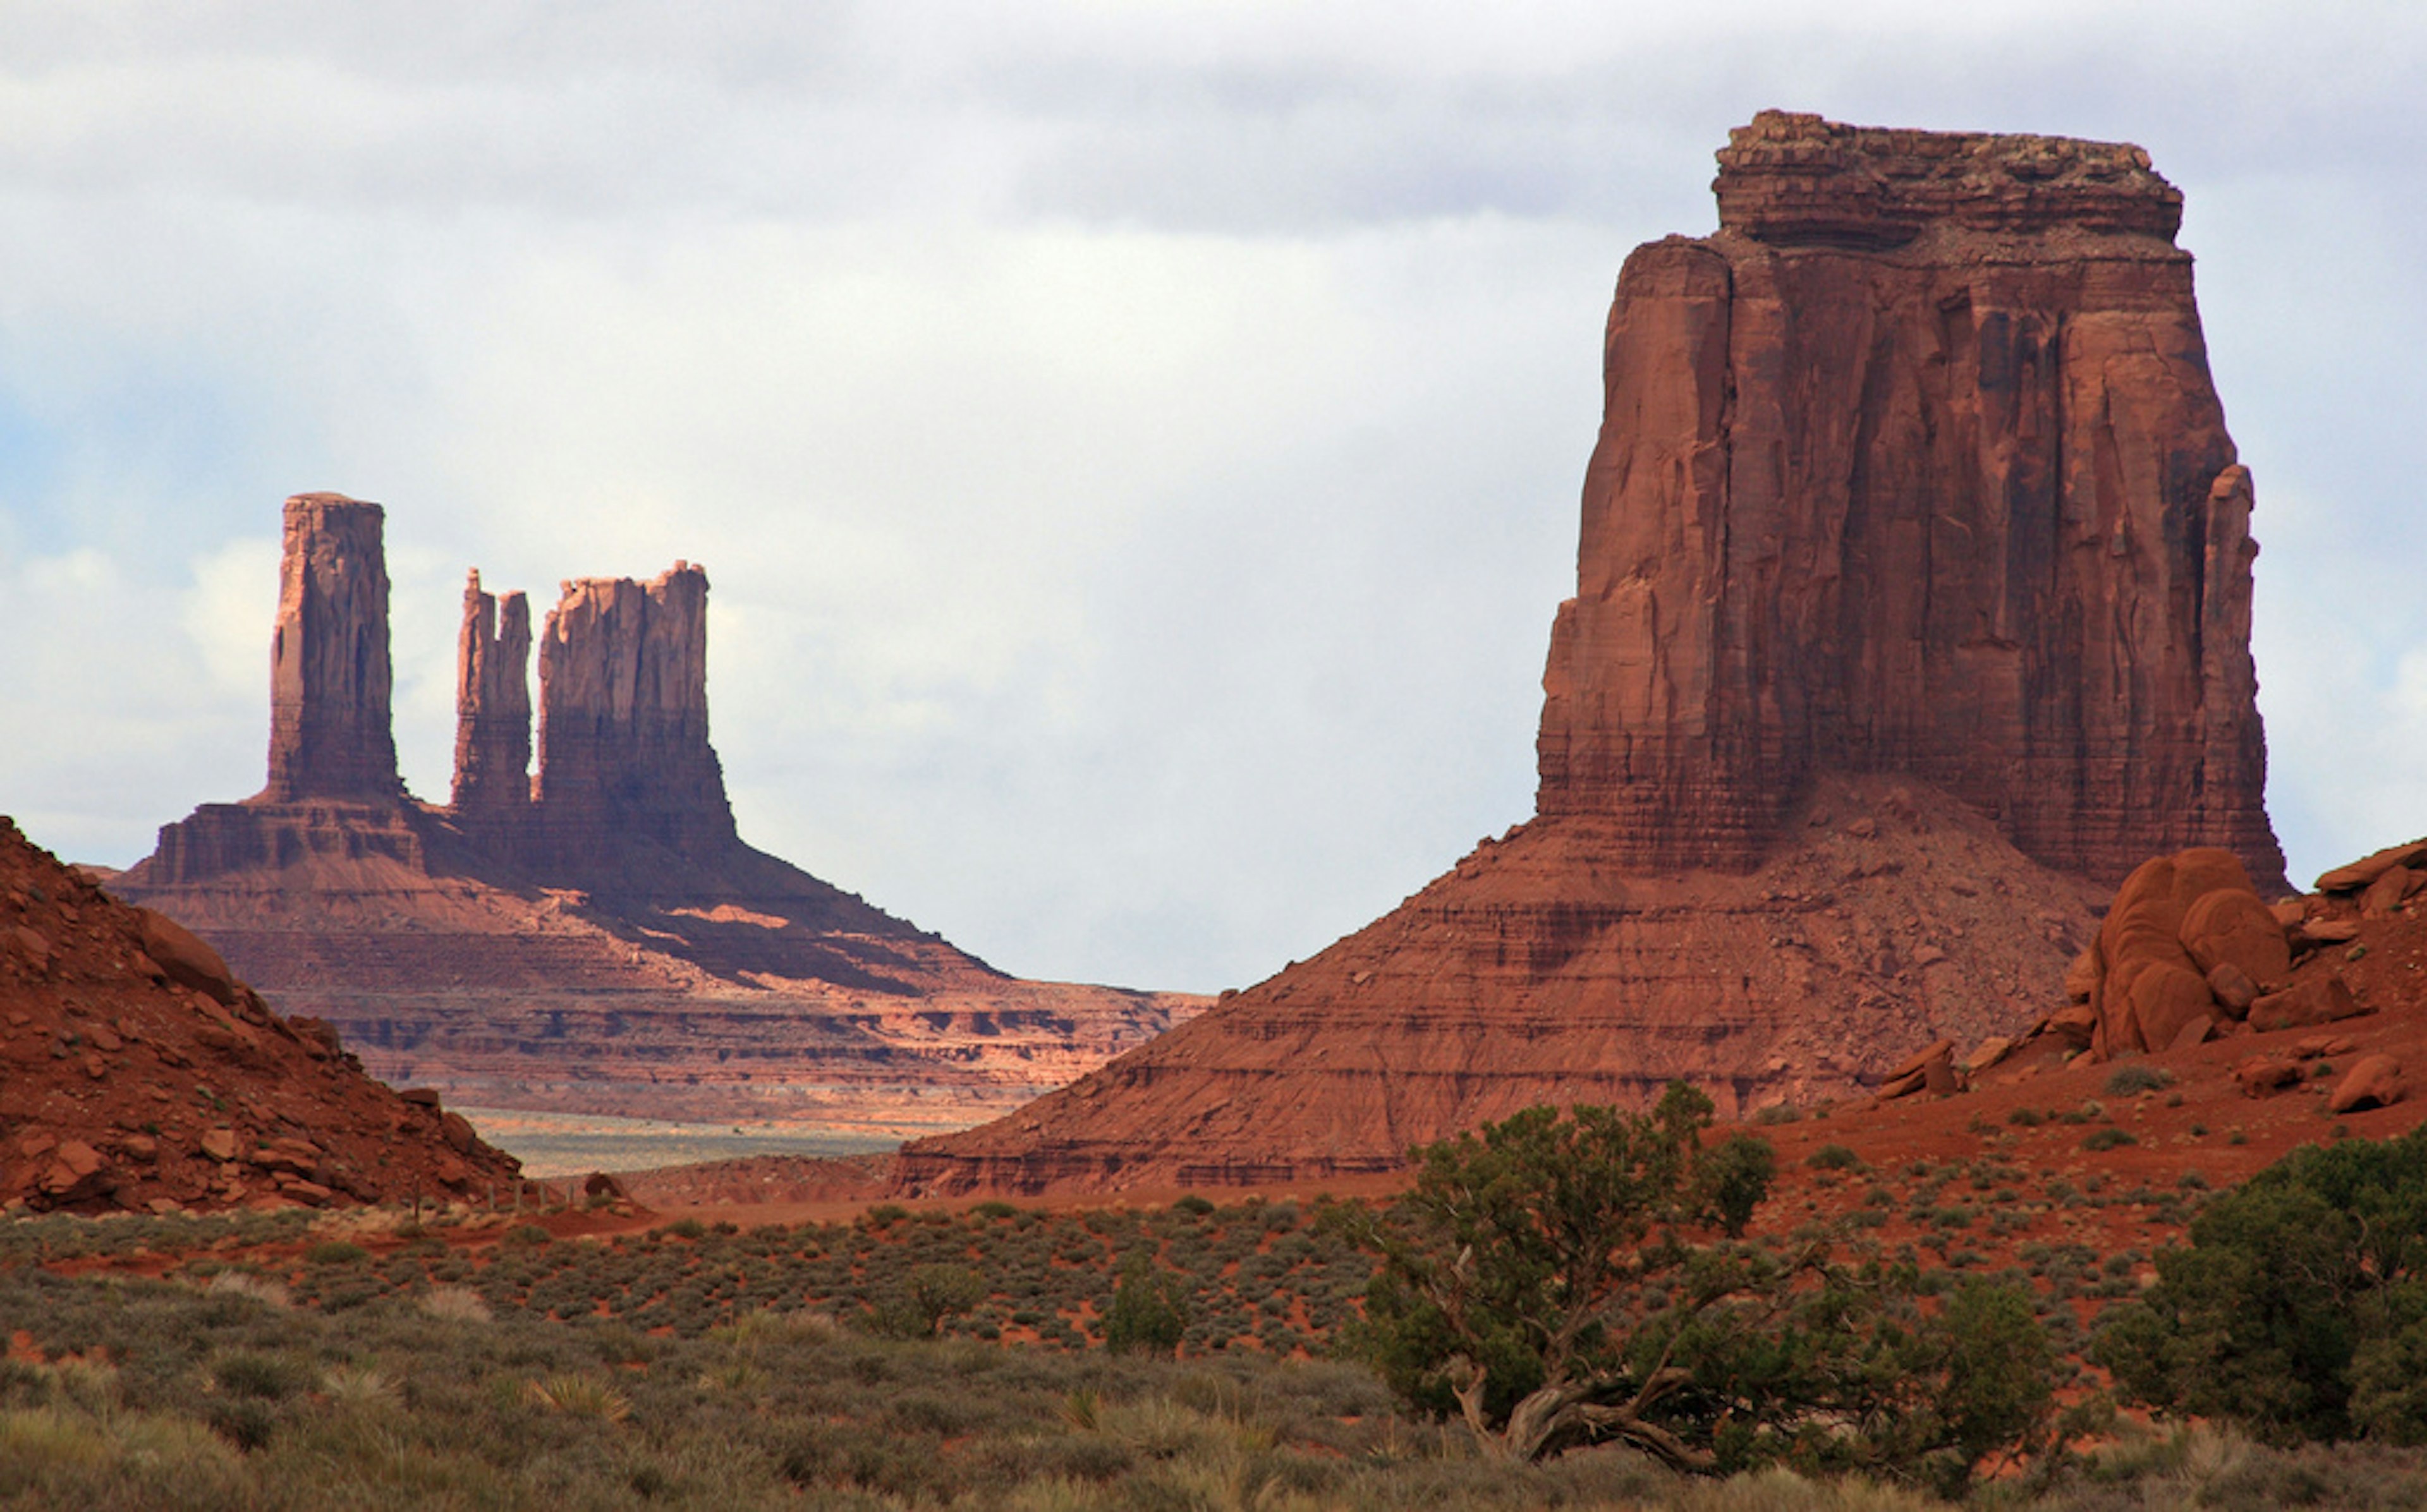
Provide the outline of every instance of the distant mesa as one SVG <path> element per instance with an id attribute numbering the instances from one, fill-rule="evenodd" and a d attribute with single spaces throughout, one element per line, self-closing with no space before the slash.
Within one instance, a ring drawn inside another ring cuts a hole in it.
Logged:
<path id="1" fill-rule="evenodd" d="M 537 872 L 579 872 L 615 891 L 648 852 L 659 852 L 708 867 L 746 860 L 707 730 L 705 571 L 685 561 L 647 584 L 622 577 L 568 580 L 542 632 L 536 773 L 529 680 L 531 631 L 525 595 L 483 593 L 477 569 L 468 576 L 459 645 L 458 729 L 450 805 L 439 810 L 411 801 L 399 775 L 391 727 L 391 681 L 382 506 L 326 493 L 296 496 L 285 502 L 280 603 L 272 639 L 271 728 L 265 789 L 242 805 L 212 805 L 162 831 L 158 853 L 125 874 L 134 888 L 192 886 L 217 876 L 284 864 L 334 816 L 344 819 L 348 844 L 381 849 L 408 864 L 424 864 L 431 844 Z M 856 924 L 883 919 L 869 909 Z"/>
<path id="2" fill-rule="evenodd" d="M 1584 481 L 1576 594 L 1557 609 L 1544 677 L 1536 818 L 1472 854 L 1385 919 L 1010 1118 L 904 1149 L 905 1192 L 1298 1182 L 1397 1167 L 1409 1146 L 1540 1102 L 1642 1101 L 1672 1076 L 1705 1085 L 1726 1113 L 1874 1088 L 1926 1047 L 2017 1034 L 2065 1000 L 2064 972 L 2115 886 L 2149 855 L 2211 847 L 2261 889 L 2283 890 L 2283 859 L 2263 806 L 2265 750 L 2250 650 L 2253 484 L 2224 430 L 2177 230 L 2182 200 L 2138 147 L 2051 138 L 1874 129 L 1765 111 L 1718 152 L 1718 232 L 1648 243 L 1625 260 L 1604 333 L 1604 419 Z"/>
<path id="3" fill-rule="evenodd" d="M 470 574 L 460 631 L 454 774 L 446 806 L 416 802 L 399 781 L 393 738 L 383 508 L 332 493 L 287 500 L 275 631 L 268 785 L 244 803 L 206 805 L 161 831 L 156 851 L 112 884 L 205 935 L 277 1005 L 330 1021 L 376 1075 L 434 1085 L 459 1103 L 645 1116 L 799 1119 L 877 1135 L 959 1126 L 1067 1081 L 1191 1013 L 1200 999 L 1017 979 L 740 839 L 708 727 L 706 571 L 683 561 L 658 577 L 567 580 L 536 637 L 523 593 L 494 594 Z M 540 699 L 529 689 L 535 642 Z"/>

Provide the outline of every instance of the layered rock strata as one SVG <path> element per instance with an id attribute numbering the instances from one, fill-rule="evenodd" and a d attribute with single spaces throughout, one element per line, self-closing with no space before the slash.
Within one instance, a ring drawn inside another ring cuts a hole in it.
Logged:
<path id="1" fill-rule="evenodd" d="M 2268 886 L 2283 867 L 2263 806 L 2264 748 L 2250 653 L 2251 484 L 2223 429 L 2176 230 L 2181 200 L 2136 147 L 2050 138 L 1873 130 L 1772 111 L 1734 134 L 1719 156 L 1718 233 L 1650 243 L 1626 259 L 1604 333 L 1605 415 L 1584 483 L 1576 594 L 1557 610 L 1544 679 L 1536 820 L 1475 852 L 1386 919 L 1007 1120 L 904 1148 L 905 1192 L 1298 1181 L 1398 1166 L 1409 1146 L 1539 1101 L 1641 1101 L 1670 1077 L 1703 1084 L 1728 1111 L 1875 1087 L 1926 1047 L 2018 1035 L 2062 996 L 2067 950 L 2086 942 L 2098 902 L 2150 853 L 2214 846 Z"/>
<path id="2" fill-rule="evenodd" d="M 1871 130 L 1768 111 L 1719 153 L 1718 235 L 1650 243 L 1626 260 L 1606 330 L 1606 416 L 1586 477 L 1577 594 L 1559 609 L 1539 740 L 1540 813 L 1605 815 L 1621 821 L 1612 862 L 1643 867 L 1756 865 L 1816 771 L 1893 771 L 1928 780 L 1987 811 L 2026 854 L 2113 884 L 2151 854 L 2204 845 L 2230 849 L 2261 882 L 2280 887 L 2283 861 L 2263 809 L 2265 757 L 2251 655 L 2251 486 L 2223 426 L 2192 297 L 2191 258 L 2172 243 L 2182 202 L 2137 147 L 2051 138 Z"/>
<path id="3" fill-rule="evenodd" d="M 540 639 L 541 716 L 537 775 L 531 774 L 530 616 L 522 594 L 491 595 L 470 576 L 460 638 L 454 803 L 445 809 L 414 802 L 395 781 L 391 745 L 385 785 L 356 783 L 337 796 L 289 782 L 241 805 L 209 805 L 161 832 L 159 848 L 117 885 L 204 935 L 280 1007 L 329 1021 L 376 1075 L 427 1083 L 474 1104 L 666 1117 L 785 1119 L 884 1135 L 963 1126 L 1062 1083 L 1187 1016 L 1198 999 L 1008 978 L 940 939 L 740 840 L 707 728 L 705 571 L 684 561 L 651 582 L 596 577 L 568 583 Z M 290 504 L 278 655 L 280 729 L 355 728 L 358 685 L 327 669 L 289 683 L 291 602 L 314 626 L 332 620 L 331 605 L 384 605 L 377 507 L 317 496 Z M 386 738 L 384 619 L 376 637 L 379 735 Z"/>

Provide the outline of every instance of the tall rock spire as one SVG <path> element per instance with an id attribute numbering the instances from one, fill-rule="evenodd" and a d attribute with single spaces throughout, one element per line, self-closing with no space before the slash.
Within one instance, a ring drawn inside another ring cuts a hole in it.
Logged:
<path id="1" fill-rule="evenodd" d="M 391 801 L 402 795 L 390 723 L 391 682 L 387 617 L 389 586 L 383 561 L 383 512 L 379 505 L 324 493 L 295 496 L 285 502 L 281 590 L 272 644 L 272 713 L 266 799 L 276 803 L 316 798 Z"/>
<path id="2" fill-rule="evenodd" d="M 529 670 L 531 631 L 526 595 L 518 591 L 499 596 L 483 592 L 477 568 L 468 573 L 460 630 L 457 697 L 458 722 L 450 801 L 458 818 L 470 823 L 487 821 L 513 821 L 527 811 L 530 799 L 531 720 Z"/>
<path id="3" fill-rule="evenodd" d="M 706 683 L 706 573 L 679 561 L 672 570 L 644 584 L 629 578 L 585 578 L 563 583 L 560 603 L 548 615 L 540 645 L 541 714 L 536 793 L 543 825 L 558 853 L 572 857 L 599 854 L 624 838 L 639 838 L 698 854 L 737 838 L 718 760 L 709 742 Z"/>
<path id="4" fill-rule="evenodd" d="M 1649 243 L 1626 260 L 1605 333 L 1605 418 L 1586 480 L 1577 591 L 1556 619 L 1539 740 L 1539 811 L 1622 821 L 1621 864 L 1753 866 L 1817 771 L 1903 772 L 1972 802 L 2034 859 L 2112 884 L 2148 855 L 2206 844 L 2231 848 L 2263 886 L 2284 869 L 2263 805 L 2265 753 L 2250 653 L 2251 495 L 2210 381 L 2187 254 L 2173 245 L 2182 200 L 2137 147 L 2046 138 L 1881 130 L 1766 111 L 1719 152 L 1718 235 Z"/>

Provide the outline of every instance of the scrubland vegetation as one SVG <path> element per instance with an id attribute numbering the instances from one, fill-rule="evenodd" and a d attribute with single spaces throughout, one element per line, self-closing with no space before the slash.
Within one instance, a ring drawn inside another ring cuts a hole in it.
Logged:
<path id="1" fill-rule="evenodd" d="M 56 1507 L 782 1507 L 1160 1508 L 1469 1507 L 1909 1508 L 1954 1496 L 1979 1505 L 2060 1509 L 2427 1505 L 2419 1364 L 2427 1329 L 2417 1274 L 2427 1214 L 2427 1138 L 2307 1150 L 2237 1192 L 2206 1194 L 2188 1245 L 2160 1249 L 2145 1289 L 2105 1258 L 2033 1244 L 2012 1271 L 1922 1269 L 1910 1249 L 1865 1252 L 1865 1229 L 1761 1243 L 1738 1234 L 1761 1154 L 1739 1143 L 1701 1150 L 1691 1105 L 1611 1119 L 1526 1119 L 1433 1151 L 1417 1191 L 1384 1213 L 1352 1204 L 1185 1201 L 1162 1210 L 1045 1213 L 997 1203 L 953 1214 L 877 1208 L 853 1223 L 751 1229 L 693 1224 L 610 1238 L 556 1238 L 536 1224 L 250 1214 L 215 1218 L 28 1219 L 0 1227 L 0 1503 Z M 1626 1407 L 1657 1436 L 1572 1414 L 1526 1445 L 1519 1417 L 1569 1400 Z M 2200 1414 L 2206 1427 L 2118 1421 L 2090 1359 L 2126 1404 Z M 1845 1180 L 1905 1180 L 1828 1148 L 1812 1167 Z M 1570 1242 L 1603 1250 L 1608 1285 L 1579 1287 Z"/>

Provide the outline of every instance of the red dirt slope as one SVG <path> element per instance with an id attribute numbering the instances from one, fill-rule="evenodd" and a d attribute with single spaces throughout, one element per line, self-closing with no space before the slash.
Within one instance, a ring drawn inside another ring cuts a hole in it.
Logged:
<path id="1" fill-rule="evenodd" d="M 10 821 L 0 817 L 0 1200 L 9 1211 L 210 1209 L 245 1205 L 327 1205 L 478 1193 L 517 1174 L 513 1159 L 481 1143 L 464 1119 L 370 1080 L 317 1020 L 281 1018 L 232 975 L 209 946 L 164 918 L 121 902 L 24 838 Z"/>

